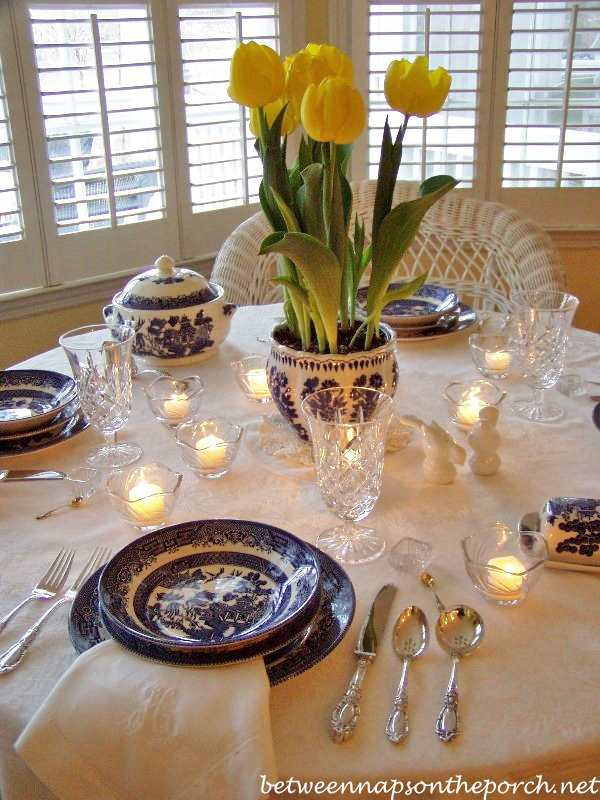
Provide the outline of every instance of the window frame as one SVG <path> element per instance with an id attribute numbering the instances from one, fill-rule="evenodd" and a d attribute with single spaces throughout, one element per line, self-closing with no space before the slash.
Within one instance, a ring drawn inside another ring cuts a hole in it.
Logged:
<path id="1" fill-rule="evenodd" d="M 178 8 L 187 5 L 216 5 L 210 0 L 177 3 L 170 0 L 147 0 L 152 20 L 167 214 L 163 219 L 57 236 L 55 224 L 44 129 L 29 21 L 28 5 L 77 5 L 79 0 L 59 0 L 55 3 L 38 0 L 10 0 L 0 5 L 0 41 L 4 70 L 13 76 L 6 87 L 22 200 L 22 210 L 26 236 L 22 241 L 4 243 L 0 248 L 0 320 L 97 299 L 108 299 L 114 287 L 122 285 L 124 277 L 139 272 L 163 253 L 169 253 L 178 263 L 209 264 L 229 232 L 259 208 L 256 204 L 194 214 L 191 210 L 185 129 L 185 116 L 178 22 Z M 304 46 L 304 0 L 279 0 L 281 53 L 285 55 Z M 123 6 L 121 0 L 101 0 L 102 5 Z M 220 0 L 219 4 L 237 6 L 236 0 Z M 22 289 L 24 275 L 30 288 Z"/>
<path id="2" fill-rule="evenodd" d="M 581 233 L 600 247 L 600 234 L 597 210 L 600 206 L 600 188 L 537 188 L 501 187 L 502 171 L 513 3 L 505 0 L 482 0 L 481 63 L 479 89 L 479 110 L 476 138 L 475 173 L 473 187 L 469 189 L 455 189 L 482 199 L 499 202 L 517 209 L 549 231 L 557 233 L 565 243 L 565 233 L 573 232 L 573 245 L 581 243 Z M 364 97 L 368 97 L 368 26 L 369 0 L 329 0 L 329 25 L 332 43 L 349 53 L 355 66 L 355 80 Z M 367 178 L 367 135 L 365 131 L 356 142 L 352 160 L 351 176 L 355 181 Z"/>

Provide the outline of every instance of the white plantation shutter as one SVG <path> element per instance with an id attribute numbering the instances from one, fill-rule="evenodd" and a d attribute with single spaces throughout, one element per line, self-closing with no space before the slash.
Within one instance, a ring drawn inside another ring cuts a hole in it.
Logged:
<path id="1" fill-rule="evenodd" d="M 279 22 L 276 3 L 261 5 L 180 7 L 179 22 L 182 56 L 187 146 L 192 208 L 195 213 L 231 206 L 258 202 L 258 189 L 262 173 L 261 162 L 254 148 L 254 137 L 249 130 L 247 110 L 232 102 L 227 95 L 230 62 L 237 43 L 252 40 L 280 51 Z"/>
<path id="2" fill-rule="evenodd" d="M 304 46 L 304 3 L 300 0 L 220 2 L 161 0 L 1 0 L 0 5 L 0 58 L 9 55 L 10 71 L 4 63 L 7 91 L 0 101 L 0 189 L 6 185 L 2 209 L 17 213 L 15 187 L 20 188 L 23 205 L 22 221 L 10 218 L 25 234 L 19 243 L 0 238 L 0 293 L 111 279 L 113 286 L 123 285 L 119 275 L 140 271 L 165 251 L 179 261 L 210 260 L 232 229 L 257 208 L 261 169 L 245 111 L 230 101 L 226 93 L 231 55 L 238 42 L 255 39 L 287 55 Z M 4 123 L 7 112 L 20 135 L 14 137 L 15 158 L 8 155 L 8 128 Z"/>
<path id="3" fill-rule="evenodd" d="M 479 101 L 478 80 L 480 61 L 481 2 L 445 3 L 392 3 L 375 1 L 369 3 L 369 38 L 368 63 L 369 85 L 368 103 L 369 107 L 369 177 L 376 177 L 383 126 L 387 114 L 394 137 L 404 115 L 390 110 L 383 92 L 385 73 L 389 62 L 403 58 L 413 61 L 417 55 L 428 55 L 430 69 L 442 66 L 452 74 L 451 91 L 442 111 L 424 120 L 411 118 L 404 141 L 403 155 L 399 178 L 409 180 L 422 180 L 434 174 L 450 174 L 461 180 L 461 185 L 467 187 L 473 184 L 475 154 L 475 133 Z"/>
<path id="4" fill-rule="evenodd" d="M 360 86 L 369 100 L 369 133 L 357 142 L 353 164 L 353 178 L 375 177 L 383 122 L 388 111 L 383 92 L 384 72 L 391 59 L 428 54 L 431 68 L 442 65 L 453 75 L 452 87 L 444 109 L 421 124 L 418 119 L 410 119 L 399 177 L 418 180 L 435 173 L 447 172 L 460 180 L 459 189 L 518 208 L 547 228 L 598 231 L 600 199 L 600 0 L 513 0 L 408 3 L 403 0 L 354 0 L 349 8 L 340 0 L 330 0 L 330 25 L 333 15 L 347 14 L 346 24 L 333 31 L 336 44 L 351 50 L 359 86 L 362 74 L 369 74 L 369 84 Z M 401 115 L 389 113 L 393 131 L 397 129 Z"/>
<path id="5" fill-rule="evenodd" d="M 128 8 L 94 6 L 93 10 L 70 8 L 31 8 L 31 25 L 38 76 L 56 225 L 59 235 L 164 217 L 165 208 L 164 183 L 160 146 L 156 77 L 148 5 Z"/>
<path id="6" fill-rule="evenodd" d="M 513 12 L 505 137 L 502 180 L 503 186 L 552 187 L 600 187 L 600 5 L 598 1 L 580 0 L 576 3 L 560 0 L 552 2 L 532 2 L 516 0 Z"/>
<path id="7" fill-rule="evenodd" d="M 24 233 L 20 199 L 14 155 L 13 142 L 7 107 L 2 66 L 0 61 L 0 244 L 22 240 Z"/>

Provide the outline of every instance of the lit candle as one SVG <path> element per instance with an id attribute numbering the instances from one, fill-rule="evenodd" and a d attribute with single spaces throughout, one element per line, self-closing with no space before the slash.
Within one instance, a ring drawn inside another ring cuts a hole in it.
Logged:
<path id="1" fill-rule="evenodd" d="M 494 567 L 501 572 L 494 570 L 490 570 L 488 574 L 491 587 L 503 593 L 513 593 L 519 596 L 522 591 L 524 578 L 522 574 L 527 569 L 520 560 L 513 556 L 491 558 L 488 562 L 488 567 Z"/>
<path id="2" fill-rule="evenodd" d="M 198 461 L 201 468 L 213 470 L 217 470 L 225 465 L 227 455 L 226 446 L 224 440 L 213 434 L 209 434 L 200 440 L 194 445 L 197 452 Z"/>
<path id="3" fill-rule="evenodd" d="M 486 404 L 479 396 L 478 391 L 472 390 L 466 394 L 457 409 L 457 418 L 458 422 L 466 427 L 472 427 L 479 421 L 479 413 Z"/>
<path id="4" fill-rule="evenodd" d="M 486 366 L 491 372 L 502 374 L 506 372 L 510 366 L 511 362 L 511 353 L 505 350 L 499 350 L 497 351 L 487 351 L 484 355 Z"/>
<path id="5" fill-rule="evenodd" d="M 165 510 L 165 500 L 163 491 L 159 485 L 141 480 L 130 489 L 128 497 L 131 507 L 139 520 L 145 524 L 151 525 L 161 523 L 164 516 Z"/>
<path id="6" fill-rule="evenodd" d="M 249 396 L 258 400 L 266 398 L 271 398 L 271 394 L 267 382 L 266 369 L 255 368 L 249 370 L 245 376 L 249 391 Z"/>
<path id="7" fill-rule="evenodd" d="M 169 399 L 165 400 L 163 408 L 165 417 L 168 421 L 175 423 L 181 422 L 187 419 L 190 414 L 190 407 L 188 397 L 184 394 L 174 393 Z"/>

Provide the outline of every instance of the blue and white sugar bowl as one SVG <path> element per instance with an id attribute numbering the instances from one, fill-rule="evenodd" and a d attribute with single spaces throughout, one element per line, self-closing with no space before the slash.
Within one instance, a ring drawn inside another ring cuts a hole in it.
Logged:
<path id="1" fill-rule="evenodd" d="M 104 320 L 110 324 L 130 324 L 136 331 L 132 352 L 141 363 L 152 366 L 177 366 L 201 362 L 213 356 L 228 334 L 232 317 L 237 306 L 224 301 L 222 287 L 205 279 L 202 275 L 188 268 L 175 266 L 174 259 L 162 254 L 156 261 L 153 267 L 132 278 L 103 310 Z"/>

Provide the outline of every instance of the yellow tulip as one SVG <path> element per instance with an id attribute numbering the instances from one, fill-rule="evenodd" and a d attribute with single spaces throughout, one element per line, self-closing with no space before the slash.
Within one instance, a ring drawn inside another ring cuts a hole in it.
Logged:
<path id="1" fill-rule="evenodd" d="M 227 91 L 231 99 L 238 104 L 253 108 L 265 106 L 275 101 L 283 94 L 285 83 L 285 72 L 281 58 L 272 48 L 251 41 L 246 44 L 242 43 L 238 45 L 231 60 L 230 73 L 230 84 Z"/>
<path id="2" fill-rule="evenodd" d="M 360 92 L 344 79 L 339 77 L 327 77 L 319 85 L 310 84 L 304 94 L 301 109 L 301 118 L 305 131 L 312 138 L 320 142 L 331 141 L 337 144 L 346 144 L 354 141 L 363 129 L 366 118 L 365 106 Z"/>
<path id="3" fill-rule="evenodd" d="M 442 107 L 448 94 L 452 79 L 448 72 L 441 66 L 431 72 L 428 68 L 428 60 L 426 56 L 418 56 L 412 64 L 405 59 L 392 61 L 387 70 L 384 85 L 386 99 L 391 108 L 402 112 L 406 115 L 414 115 L 422 118 L 427 117 L 439 111 Z"/>
<path id="4" fill-rule="evenodd" d="M 327 77 L 341 77 L 353 84 L 353 68 L 352 63 L 347 55 L 334 46 L 311 43 L 305 48 L 292 56 L 286 58 L 285 64 L 286 74 L 286 96 L 290 104 L 292 112 L 299 120 L 302 99 L 307 88 L 310 84 L 319 84 Z"/>
<path id="5" fill-rule="evenodd" d="M 271 127 L 275 119 L 281 110 L 285 101 L 283 97 L 263 107 L 269 127 Z M 290 134 L 297 127 L 298 121 L 293 115 L 288 104 L 284 114 L 281 131 L 282 135 Z M 260 131 L 260 127 L 258 117 L 258 108 L 252 108 L 250 115 L 250 130 L 255 137 L 259 139 Z"/>

